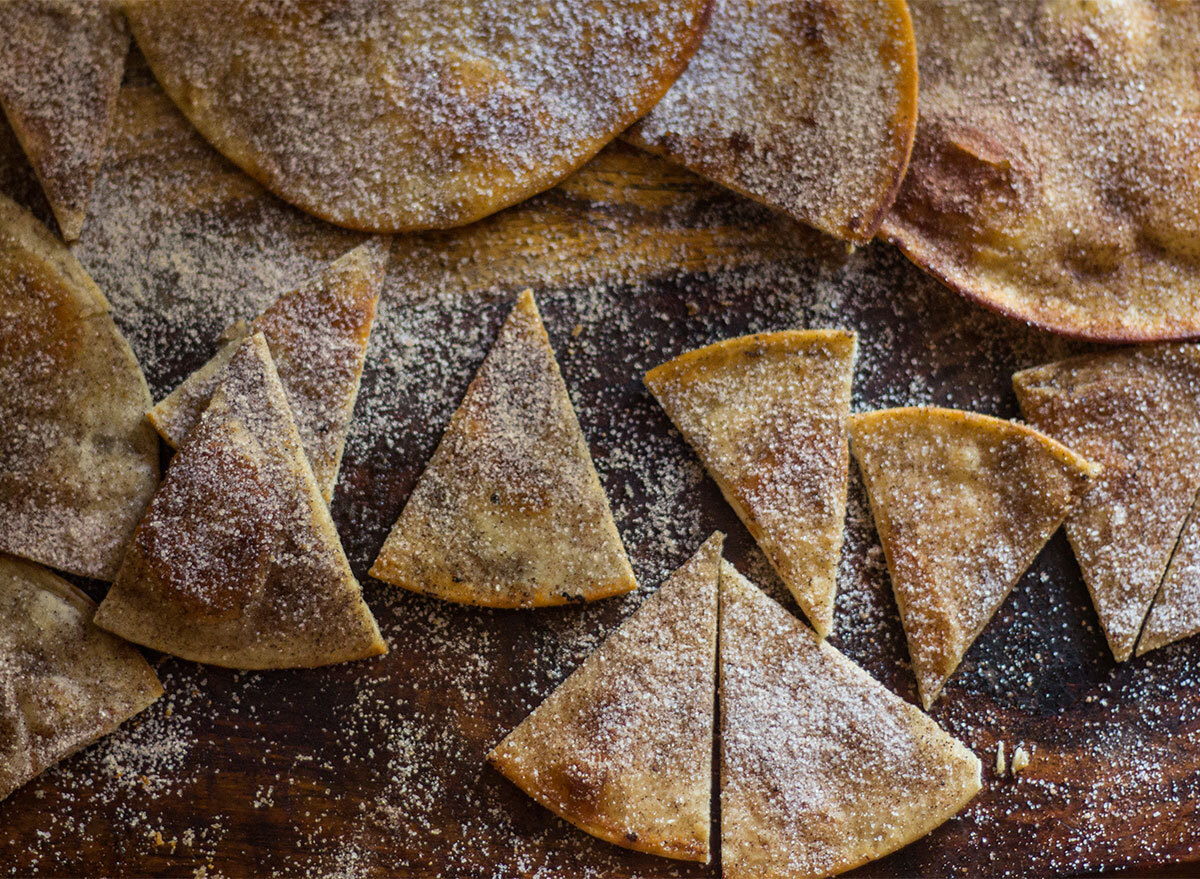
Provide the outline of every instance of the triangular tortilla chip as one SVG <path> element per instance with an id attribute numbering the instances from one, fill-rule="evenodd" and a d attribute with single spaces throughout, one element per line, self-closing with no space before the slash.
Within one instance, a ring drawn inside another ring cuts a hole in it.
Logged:
<path id="1" fill-rule="evenodd" d="M 370 571 L 371 575 L 394 585 L 451 601 L 495 607 L 534 607 L 597 599 L 630 591 L 636 582 L 531 291 L 522 292 Z"/>
<path id="2" fill-rule="evenodd" d="M 848 420 L 852 451 L 860 466 L 891 578 L 921 698 L 928 709 L 972 643 L 1083 493 L 1098 468 L 1061 444 L 1023 425 L 974 413 L 938 408 L 900 408 L 855 415 Z"/>
<path id="3" fill-rule="evenodd" d="M 163 484 L 138 528 L 119 574 L 96 616 L 96 624 L 138 643 L 192 660 L 236 668 L 310 667 L 379 655 L 387 650 L 345 557 L 326 504 L 322 501 L 262 334 L 256 334 L 243 342 L 228 364 L 200 422 L 176 454 Z"/>
<path id="4" fill-rule="evenodd" d="M 1169 564 L 1160 589 L 1148 614 L 1136 648 L 1136 654 L 1140 656 L 1149 651 L 1200 632 L 1200 511 L 1193 505 Z"/>
<path id="5" fill-rule="evenodd" d="M 59 0 L 22 0 L 0 3 L 0 104 L 39 179 L 65 239 L 71 242 L 79 237 L 89 198 L 103 155 L 112 121 L 130 39 L 128 28 L 114 1 L 63 2 Z"/>
<path id="6" fill-rule="evenodd" d="M 156 700 L 163 692 L 156 675 L 136 649 L 91 623 L 96 604 L 75 587 L 40 567 L 0 555 L 0 800 L 53 764 L 112 731 Z"/>
<path id="7" fill-rule="evenodd" d="M 83 576 L 112 580 L 131 536 L 159 481 L 158 442 L 144 416 L 151 395 L 136 359 L 109 314 L 109 304 L 68 249 L 29 213 L 0 195 L 0 550 Z"/>
<path id="8" fill-rule="evenodd" d="M 487 756 L 491 763 L 538 802 L 587 832 L 622 846 L 667 857 L 708 862 L 709 850 L 712 744 L 717 626 L 717 591 L 723 535 L 714 534 L 532 713 Z"/>
<path id="9" fill-rule="evenodd" d="M 727 879 L 799 879 L 840 873 L 887 854 L 930 832 L 960 810 L 980 790 L 981 761 L 919 710 L 892 693 L 725 563 L 720 584 L 721 847 L 722 874 Z"/>
<path id="10" fill-rule="evenodd" d="M 331 501 L 361 377 L 366 350 L 388 256 L 388 243 L 375 239 L 357 247 L 330 265 L 323 273 L 274 301 L 251 325 L 238 324 L 225 333 L 230 339 L 211 360 L 191 375 L 148 413 L 150 420 L 168 443 L 177 449 L 196 425 L 227 363 L 244 338 L 257 330 L 265 335 L 307 455 L 325 500 Z"/>
<path id="11" fill-rule="evenodd" d="M 1016 373 L 1013 382 L 1024 419 L 1102 465 L 1103 471 L 1067 521 L 1066 529 L 1112 652 L 1119 662 L 1129 658 L 1200 485 L 1200 350 L 1196 345 L 1159 345 L 1077 357 Z"/>
<path id="12" fill-rule="evenodd" d="M 692 447 L 822 638 L 831 630 L 847 494 L 848 458 L 844 420 L 849 411 L 854 362 L 857 348 L 854 334 L 838 330 L 776 332 L 731 339 L 684 354 L 646 373 L 645 383 Z"/>
<path id="13" fill-rule="evenodd" d="M 905 0 L 823 0 L 818 4 L 787 0 L 716 0 L 710 25 L 691 64 L 653 109 L 624 135 L 631 143 L 679 162 L 694 171 L 835 236 L 860 243 L 869 241 L 894 199 L 906 170 L 917 121 L 917 55 L 911 20 Z"/>

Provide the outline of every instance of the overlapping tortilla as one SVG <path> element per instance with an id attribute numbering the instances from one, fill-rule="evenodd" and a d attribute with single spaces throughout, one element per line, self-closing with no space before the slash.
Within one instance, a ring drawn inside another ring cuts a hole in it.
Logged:
<path id="1" fill-rule="evenodd" d="M 266 6 L 246 0 L 207 0 L 199 3 L 141 0 L 126 7 L 136 41 L 169 95 L 214 146 L 280 197 L 322 218 L 352 228 L 385 232 L 463 225 L 548 188 L 582 164 L 653 105 L 686 66 L 707 23 L 710 0 L 551 0 L 539 4 L 514 0 L 361 0 L 352 4 L 307 0 Z"/>
<path id="2" fill-rule="evenodd" d="M 236 668 L 310 667 L 379 655 L 387 650 L 353 575 L 308 462 L 262 333 L 257 333 L 242 342 L 225 369 L 203 417 L 176 454 L 162 486 L 136 532 L 114 584 L 96 614 L 97 624 L 132 641 L 191 660 Z"/>
<path id="3" fill-rule="evenodd" d="M 695 57 L 660 102 L 624 136 L 627 140 L 835 236 L 859 243 L 870 241 L 895 197 L 907 166 L 917 120 L 917 56 L 910 16 L 905 0 L 716 0 L 712 21 Z"/>

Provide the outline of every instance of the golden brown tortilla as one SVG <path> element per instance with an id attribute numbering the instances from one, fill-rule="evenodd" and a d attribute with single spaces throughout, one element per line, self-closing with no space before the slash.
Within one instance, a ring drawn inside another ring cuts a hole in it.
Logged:
<path id="1" fill-rule="evenodd" d="M 990 0 L 926 0 L 912 5 L 921 71 L 920 119 L 908 174 L 882 232 L 919 265 L 964 294 L 1000 312 L 1063 333 L 1111 341 L 1177 338 L 1200 334 L 1200 4 L 1173 0 L 994 2 Z"/>
<path id="2" fill-rule="evenodd" d="M 680 163 L 702 175 L 838 237 L 860 243 L 869 242 L 894 199 L 907 166 L 917 120 L 917 58 L 911 19 L 903 0 L 716 0 L 711 23 L 691 64 L 656 106 L 624 135 L 630 142 Z"/>
<path id="3" fill-rule="evenodd" d="M 53 764 L 107 734 L 155 701 L 164 692 L 156 676 L 138 650 L 92 624 L 95 604 L 76 588 L 41 567 L 0 555 L 0 801 Z"/>
<path id="4" fill-rule="evenodd" d="M 912 705 L 897 697 L 725 563 L 720 579 L 721 859 L 724 879 L 808 879 L 840 873 L 887 854 L 930 832 L 962 809 L 981 787 L 981 761 Z"/>
<path id="5" fill-rule="evenodd" d="M 1172 555 L 1159 591 L 1149 611 L 1136 646 L 1136 655 L 1140 656 L 1149 651 L 1188 637 L 1200 632 L 1200 517 L 1194 503 Z"/>
<path id="6" fill-rule="evenodd" d="M 965 653 L 1030 564 L 1081 497 L 1099 468 L 1063 445 L 1026 426 L 988 416 L 948 409 L 916 407 L 877 411 L 852 416 L 848 421 L 852 452 L 860 466 L 891 578 L 921 698 L 926 709 L 935 701 Z"/>
<path id="7" fill-rule="evenodd" d="M 709 846 L 712 744 L 717 628 L 717 590 L 723 535 L 716 533 L 550 695 L 487 756 L 491 763 L 538 802 L 587 832 L 618 845 L 666 857 L 708 862 Z"/>
<path id="8" fill-rule="evenodd" d="M 848 414 L 857 343 L 854 334 L 836 329 L 758 334 L 724 341 L 684 354 L 646 373 L 646 384 L 693 448 L 822 638 L 832 628 L 837 566 L 842 543 L 849 459 L 843 421 Z"/>
<path id="9" fill-rule="evenodd" d="M 1200 346 L 1170 344 L 1127 349 L 1072 358 L 1019 372 L 1012 378 L 1023 415 L 1029 422 L 1102 465 L 1103 469 L 1065 526 L 1112 652 L 1119 662 L 1129 658 L 1200 486 Z"/>
<path id="10" fill-rule="evenodd" d="M 354 228 L 383 232 L 461 226 L 548 188 L 582 164 L 654 104 L 686 65 L 707 22 L 710 0 L 549 0 L 539 3 L 505 0 L 460 3 L 449 0 L 307 0 L 266 6 L 243 0 L 207 0 L 199 3 L 141 0 L 126 7 L 135 38 L 167 93 L 214 146 L 282 198 L 329 221 Z"/>
<path id="11" fill-rule="evenodd" d="M 308 462 L 262 333 L 256 333 L 243 342 L 228 364 L 202 418 L 175 455 L 162 486 L 137 530 L 114 584 L 96 614 L 95 623 L 131 641 L 196 661 L 236 668 L 310 667 L 380 655 L 387 649 L 353 575 Z"/>
<path id="12" fill-rule="evenodd" d="M 151 422 L 167 442 L 178 448 L 198 421 L 227 363 L 244 338 L 257 330 L 265 335 L 306 452 L 326 503 L 331 500 L 361 378 L 367 346 L 388 256 L 388 244 L 382 240 L 362 244 L 331 264 L 325 272 L 277 299 L 250 325 L 235 325 L 226 335 L 231 337 L 212 359 L 186 379 L 148 413 Z"/>
<path id="13" fill-rule="evenodd" d="M 450 601 L 496 607 L 535 607 L 602 598 L 631 591 L 637 584 L 531 292 L 521 294 L 369 572 L 372 576 L 401 587 Z"/>
<path id="14" fill-rule="evenodd" d="M 115 2 L 107 0 L 10 0 L 0 3 L 0 104 L 43 188 L 66 241 L 79 238 L 89 196 L 104 154 L 130 40 L 128 27 Z"/>
<path id="15" fill-rule="evenodd" d="M 138 362 L 109 314 L 109 304 L 69 250 L 28 212 L 0 195 L 0 550 L 80 575 L 112 580 L 127 544 L 159 481 L 158 442 L 143 414 L 152 401 Z"/>

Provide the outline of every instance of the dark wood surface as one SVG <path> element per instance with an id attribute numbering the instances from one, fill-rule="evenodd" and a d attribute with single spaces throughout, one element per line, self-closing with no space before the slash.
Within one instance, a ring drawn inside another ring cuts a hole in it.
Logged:
<path id="1" fill-rule="evenodd" d="M 729 532 L 728 557 L 793 610 L 751 540 L 639 382 L 642 371 L 686 349 L 746 331 L 842 325 L 862 334 L 854 404 L 858 410 L 922 401 L 1014 416 L 1011 372 L 1079 348 L 969 305 L 924 276 L 887 245 L 874 244 L 853 253 L 676 169 L 618 144 L 555 190 L 463 230 L 397 238 L 333 514 L 392 652 L 379 660 L 295 673 L 237 673 L 154 656 L 169 695 L 112 737 L 80 753 L 0 803 L 0 873 L 53 875 L 334 875 L 606 877 L 710 876 L 719 869 L 638 855 L 591 838 L 544 811 L 483 764 L 483 755 L 716 527 Z M 931 714 L 981 756 L 985 788 L 962 814 L 910 847 L 860 870 L 862 876 L 1044 876 L 1107 870 L 1199 875 L 1200 717 L 1200 640 L 1192 639 L 1117 667 L 1110 656 L 1069 548 L 1060 532 L 978 639 Z M 643 588 L 633 595 L 579 607 L 508 613 L 453 606 L 396 591 L 364 574 L 517 292 L 532 285 Z M 77 253 L 109 297 L 158 397 L 209 356 L 219 330 L 350 247 L 359 237 L 305 216 L 271 197 L 213 152 L 167 103 L 134 54 L 122 97 L 119 124 Z M 853 475 L 834 642 L 890 688 L 915 701 L 904 639 L 857 473 Z M 0 129 L 0 188 L 49 217 L 10 132 Z M 999 741 L 1033 749 L 1032 763 L 1020 778 L 998 777 L 991 767 Z"/>

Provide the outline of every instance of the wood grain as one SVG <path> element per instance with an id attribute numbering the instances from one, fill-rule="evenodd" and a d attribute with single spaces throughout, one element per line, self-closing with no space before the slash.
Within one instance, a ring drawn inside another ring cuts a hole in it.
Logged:
<path id="1" fill-rule="evenodd" d="M 859 410 L 918 400 L 1014 416 L 1010 372 L 1080 348 L 964 303 L 879 243 L 847 255 L 844 248 L 657 160 L 616 145 L 556 189 L 463 230 L 398 238 L 333 513 L 392 652 L 379 660 L 312 671 L 242 674 L 157 657 L 168 696 L 113 736 L 50 771 L 0 804 L 0 872 L 22 875 L 331 875 L 612 877 L 713 876 L 718 869 L 631 853 L 592 838 L 546 813 L 483 763 L 483 756 L 715 527 L 729 532 L 728 557 L 796 611 L 745 532 L 640 383 L 641 371 L 689 348 L 742 332 L 808 326 L 846 326 L 862 334 L 854 405 Z M 1058 534 L 970 651 L 932 714 L 992 766 L 996 744 L 1033 746 L 1034 760 L 1019 780 L 985 771 L 985 788 L 963 814 L 912 846 L 858 871 L 862 876 L 1071 875 L 1101 869 L 1190 872 L 1200 825 L 1200 640 L 1193 639 L 1117 667 L 1110 657 L 1066 541 Z M 364 575 L 518 289 L 533 286 L 643 588 L 630 598 L 533 612 L 482 611 L 403 594 Z M 134 56 L 122 95 L 119 124 L 77 252 L 111 300 L 158 397 L 207 358 L 224 323 L 253 314 L 282 288 L 350 247 L 360 237 L 309 218 L 275 199 L 214 153 L 170 106 Z M 833 641 L 884 683 L 915 701 L 904 641 L 860 483 L 855 473 Z M 9 131 L 0 131 L 0 188 L 49 217 Z"/>

